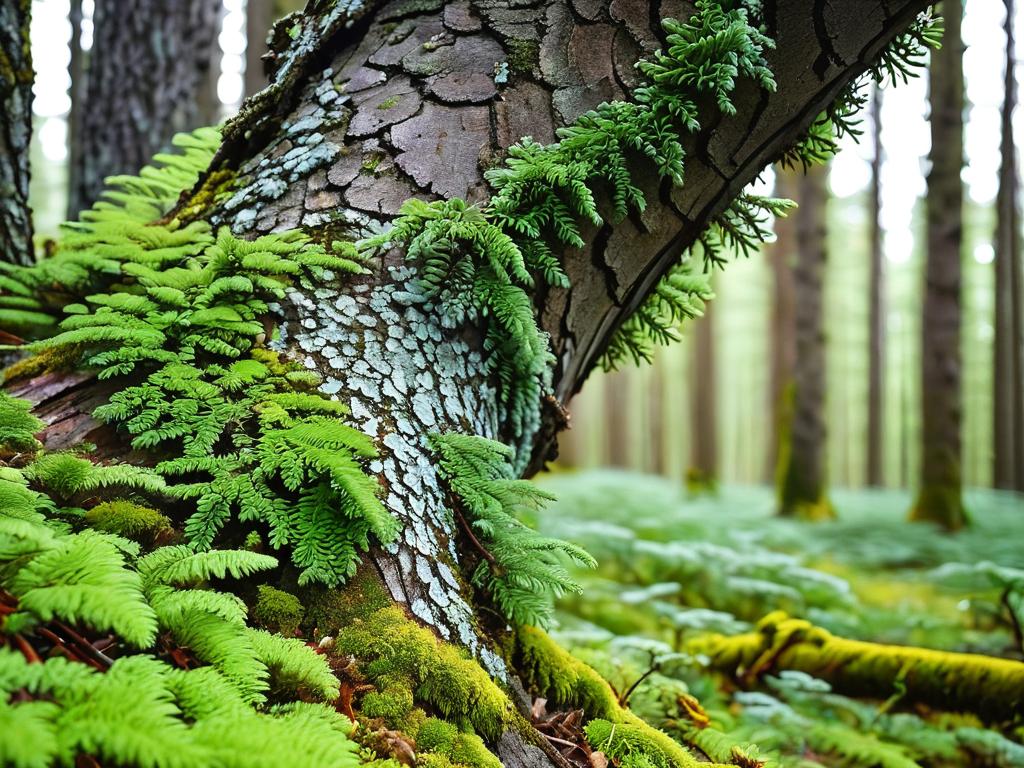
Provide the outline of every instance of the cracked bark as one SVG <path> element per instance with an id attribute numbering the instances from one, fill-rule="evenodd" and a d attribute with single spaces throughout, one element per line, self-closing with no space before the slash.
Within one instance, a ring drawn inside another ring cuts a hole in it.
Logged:
<path id="1" fill-rule="evenodd" d="M 29 190 L 29 148 L 32 132 L 32 91 L 33 75 L 29 37 L 31 0 L 18 0 L 0 5 L 0 113 L 4 116 L 0 124 L 0 261 L 17 264 L 31 264 L 33 260 L 31 211 L 28 204 Z"/>
<path id="2" fill-rule="evenodd" d="M 657 44 L 661 16 L 685 17 L 693 6 L 678 1 L 463 0 L 459 3 L 399 0 L 360 6 L 348 18 L 327 0 L 313 0 L 302 18 L 290 22 L 288 36 L 278 29 L 268 56 L 271 86 L 251 100 L 231 125 L 211 170 L 230 170 L 237 180 L 234 195 L 209 216 L 215 224 L 230 224 L 238 234 L 253 235 L 296 227 L 356 238 L 385 225 L 405 198 L 459 194 L 480 202 L 489 194 L 481 172 L 524 134 L 549 143 L 556 128 L 607 98 L 626 98 L 636 58 Z M 371 555 L 394 599 L 443 636 L 470 647 L 497 677 L 505 674 L 501 661 L 488 651 L 485 631 L 495 627 L 457 574 L 466 557 L 423 436 L 427 432 L 453 429 L 505 440 L 498 393 L 480 366 L 481 339 L 471 328 L 455 332 L 440 327 L 411 293 L 400 253 L 389 253 L 370 274 L 351 282 L 296 288 L 282 307 L 286 345 L 297 357 L 326 376 L 325 390 L 350 404 L 357 425 L 377 439 L 382 459 L 372 467 L 385 487 L 385 504 L 406 523 L 401 542 Z M 585 247 L 563 253 L 572 289 L 539 291 L 536 310 L 556 354 L 555 397 L 566 401 L 582 384 L 614 332 L 712 218 L 767 164 L 787 149 L 809 123 L 927 3 L 914 1 L 831 3 L 832 47 L 845 63 L 813 71 L 820 50 L 810 0 L 768 3 L 779 50 L 769 55 L 780 86 L 773 95 L 741 82 L 735 94 L 738 116 L 709 121 L 705 132 L 689 140 L 686 186 L 676 191 L 658 183 L 652 169 L 639 166 L 636 178 L 647 194 L 648 209 L 615 225 L 585 228 Z M 534 469 L 548 456 L 563 416 L 556 399 L 541 406 L 546 424 L 531 445 Z M 87 418 L 53 406 L 61 394 L 33 395 L 31 385 L 24 392 L 44 402 L 43 411 L 60 413 L 63 435 L 97 434 Z M 524 748 L 519 734 L 499 749 L 512 766 L 538 760 L 536 747 Z M 46 436 L 51 448 L 63 441 Z"/>

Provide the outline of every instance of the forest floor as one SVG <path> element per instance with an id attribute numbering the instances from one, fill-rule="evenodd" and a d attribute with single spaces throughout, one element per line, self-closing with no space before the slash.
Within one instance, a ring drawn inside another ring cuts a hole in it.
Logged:
<path id="1" fill-rule="evenodd" d="M 584 591 L 560 601 L 556 638 L 607 676 L 616 691 L 625 693 L 644 673 L 654 669 L 629 697 L 630 706 L 657 725 L 713 752 L 733 743 L 757 744 L 759 758 L 770 765 L 911 768 L 918 766 L 1024 766 L 1021 720 L 987 725 L 973 715 L 948 713 L 903 700 L 900 679 L 873 699 L 851 699 L 831 691 L 827 683 L 799 672 L 774 670 L 740 683 L 703 668 L 701 658 L 681 653 L 692 638 L 712 632 L 734 635 L 750 631 L 763 616 L 778 609 L 845 638 L 1022 659 L 1019 625 L 1024 612 L 1024 503 L 1019 496 L 981 490 L 966 493 L 973 526 L 955 535 L 905 520 L 911 496 L 899 491 L 834 491 L 831 496 L 840 517 L 834 522 L 804 523 L 776 518 L 771 488 L 725 486 L 715 495 L 693 496 L 666 479 L 619 471 L 603 470 L 542 476 L 538 484 L 558 497 L 535 521 L 543 532 L 584 546 L 599 560 L 598 570 L 576 573 Z M 696 732 L 681 695 L 695 695 L 712 721 L 707 731 Z"/>

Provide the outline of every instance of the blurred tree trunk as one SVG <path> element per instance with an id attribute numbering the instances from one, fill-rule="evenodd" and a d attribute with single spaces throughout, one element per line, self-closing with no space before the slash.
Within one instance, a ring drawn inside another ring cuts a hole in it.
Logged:
<path id="1" fill-rule="evenodd" d="M 692 492 L 713 491 L 718 483 L 717 409 L 716 398 L 717 379 L 714 340 L 714 324 L 713 301 L 705 304 L 704 316 L 692 324 L 692 370 L 689 378 L 692 383 L 690 403 L 693 439 L 691 443 L 690 464 L 687 474 L 687 485 Z"/>
<path id="2" fill-rule="evenodd" d="M 828 519 L 835 515 L 826 493 L 825 348 L 823 305 L 823 281 L 827 256 L 826 242 L 827 166 L 811 166 L 799 181 L 797 199 L 799 206 L 793 215 L 797 242 L 794 278 L 795 361 L 791 386 L 788 392 L 788 424 L 781 432 L 779 486 L 779 515 L 811 520 Z"/>
<path id="3" fill-rule="evenodd" d="M 28 204 L 30 172 L 29 149 L 32 133 L 32 94 L 33 74 L 29 32 L 31 13 L 31 0 L 5 0 L 0 6 L 0 117 L 0 261 L 18 264 L 29 264 L 34 262 L 31 212 Z"/>
<path id="4" fill-rule="evenodd" d="M 1005 0 L 1006 16 L 1004 27 L 1007 36 L 1004 78 L 1004 95 L 1001 124 L 1001 160 L 996 207 L 995 256 L 995 327 L 993 394 L 993 485 L 998 488 L 1024 490 L 1024 383 L 1021 378 L 1021 360 L 1020 271 L 1021 249 L 1020 243 L 1019 178 L 1017 167 L 1017 151 L 1013 135 L 1012 117 L 1016 104 L 1016 87 L 1013 24 L 1014 0 Z"/>
<path id="5" fill-rule="evenodd" d="M 301 10 L 304 4 L 301 0 L 246 0 L 246 41 L 244 88 L 246 96 L 250 96 L 266 87 L 268 83 L 263 61 L 263 57 L 269 50 L 267 41 L 271 28 L 277 20 L 290 13 Z"/>
<path id="6" fill-rule="evenodd" d="M 102 190 L 105 176 L 136 172 L 157 152 L 165 148 L 175 133 L 218 121 L 214 70 L 219 55 L 218 38 L 221 0 L 95 0 L 94 35 L 84 89 L 80 89 L 83 103 L 76 108 L 77 115 L 72 152 L 75 162 L 69 167 L 69 218 L 93 204 Z"/>
<path id="7" fill-rule="evenodd" d="M 927 251 L 922 329 L 921 380 L 922 423 L 922 457 L 919 493 L 911 511 L 911 519 L 934 522 L 954 531 L 968 522 L 962 499 L 961 458 L 961 398 L 960 307 L 962 219 L 963 112 L 964 106 L 961 27 L 962 4 L 958 1 L 941 4 L 946 28 L 941 50 L 933 52 L 930 71 L 931 145 L 926 204 Z"/>
<path id="8" fill-rule="evenodd" d="M 631 405 L 631 369 L 623 369 L 606 374 L 604 380 L 604 407 L 605 413 L 604 426 L 607 454 L 607 464 L 612 467 L 625 468 L 630 467 L 631 453 L 630 415 L 628 411 Z"/>
<path id="9" fill-rule="evenodd" d="M 874 487 L 884 486 L 884 430 L 883 417 L 884 413 L 885 353 L 884 333 L 885 325 L 885 282 L 882 242 L 883 236 L 880 217 L 880 176 L 883 157 L 881 138 L 881 91 L 876 85 L 872 91 L 870 111 L 871 135 L 873 150 L 871 165 L 870 204 L 870 262 L 869 351 L 868 432 L 867 447 L 867 485 Z"/>
<path id="10" fill-rule="evenodd" d="M 775 218 L 774 229 L 776 240 L 767 248 L 772 274 L 772 289 L 769 352 L 770 356 L 769 391 L 770 434 L 767 443 L 767 456 L 764 476 L 766 483 L 773 483 L 779 470 L 780 458 L 779 449 L 781 444 L 786 408 L 786 395 L 792 380 L 796 351 L 795 345 L 794 292 L 792 261 L 796 250 L 795 217 Z M 799 174 L 796 170 L 776 166 L 775 197 L 796 199 Z"/>
<path id="11" fill-rule="evenodd" d="M 67 190 L 68 196 L 65 216 L 70 219 L 77 215 L 79 209 L 73 205 L 71 190 L 75 169 L 81 167 L 82 159 L 82 115 L 84 107 L 88 64 L 88 53 L 82 47 L 83 0 L 70 0 L 69 21 L 71 27 L 69 71 L 70 84 L 69 91 L 71 102 L 68 118 L 68 159 L 67 164 L 69 179 Z"/>
<path id="12" fill-rule="evenodd" d="M 666 436 L 666 419 L 665 398 L 666 394 L 665 379 L 665 371 L 666 361 L 663 354 L 654 360 L 650 370 L 647 399 L 648 399 L 647 416 L 650 451 L 650 460 L 649 467 L 650 471 L 658 475 L 664 476 L 668 474 L 668 465 L 665 440 Z"/>

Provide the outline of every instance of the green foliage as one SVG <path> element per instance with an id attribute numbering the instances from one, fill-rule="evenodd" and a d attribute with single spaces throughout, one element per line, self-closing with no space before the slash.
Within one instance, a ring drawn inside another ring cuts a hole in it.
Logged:
<path id="1" fill-rule="evenodd" d="M 176 203 L 181 191 L 192 188 L 209 163 L 220 142 L 220 134 L 215 128 L 201 128 L 189 134 L 178 134 L 172 141 L 178 152 L 155 155 L 153 164 L 142 169 L 138 176 L 117 176 L 107 179 L 108 186 L 101 199 L 76 222 L 65 224 L 65 232 L 53 255 L 30 267 L 0 264 L 0 326 L 31 331 L 52 326 L 67 300 L 97 290 L 105 290 L 118 282 L 123 264 L 134 262 L 156 265 L 181 260 L 199 253 L 211 240 L 208 226 L 199 222 L 182 227 L 176 220 L 161 226 L 149 226 L 160 218 Z"/>
<path id="2" fill-rule="evenodd" d="M 784 768 L 1021 765 L 1020 734 L 1013 721 L 982 723 L 975 715 L 941 713 L 940 709 L 984 709 L 989 718 L 1014 707 L 1019 661 L 931 650 L 936 647 L 1018 657 L 1002 595 L 1019 586 L 1019 505 L 998 494 L 973 494 L 977 526 L 955 537 L 904 520 L 905 494 L 890 492 L 836 492 L 843 518 L 808 530 L 808 524 L 776 518 L 770 490 L 723 488 L 719 498 L 690 499 L 679 485 L 655 477 L 607 472 L 551 476 L 541 484 L 559 498 L 536 513 L 542 533 L 572 538 L 600 558 L 598 572 L 577 571 L 586 599 L 570 595 L 560 603 L 558 637 L 622 693 L 637 684 L 629 697 L 630 710 L 679 740 L 697 746 L 716 762 Z M 803 625 L 803 633 L 776 633 L 769 645 L 750 646 L 736 674 L 723 676 L 703 666 L 708 657 L 678 651 L 702 651 L 697 638 L 716 632 L 739 641 L 765 610 L 780 606 L 832 629 L 828 634 Z M 551 700 L 585 706 L 588 715 L 616 721 L 587 702 L 604 701 L 573 667 L 536 663 L 551 651 L 517 650 L 516 665 Z M 818 672 L 836 685 L 784 667 L 819 657 Z M 873 643 L 840 639 L 838 633 Z"/>
<path id="3" fill-rule="evenodd" d="M 552 498 L 528 481 L 515 479 L 511 462 L 512 450 L 503 444 L 476 436 L 448 433 L 429 437 L 430 445 L 438 456 L 440 473 L 461 505 L 457 513 L 465 515 L 483 548 L 483 556 L 472 577 L 473 584 L 484 590 L 502 613 L 514 624 L 548 625 L 551 620 L 553 600 L 568 592 L 579 592 L 580 586 L 570 578 L 559 554 L 578 564 L 593 567 L 597 564 L 584 550 L 566 541 L 542 536 L 519 519 Z"/>
<path id="4" fill-rule="evenodd" d="M 78 755 L 88 755 L 106 764 L 195 766 L 358 765 L 353 743 L 347 739 L 348 721 L 326 706 L 285 702 L 335 699 L 339 684 L 322 658 L 301 642 L 246 628 L 244 603 L 230 594 L 201 587 L 212 578 L 240 577 L 276 566 L 275 559 L 245 551 L 194 552 L 186 547 L 164 547 L 138 558 L 138 546 L 115 535 L 89 530 L 74 532 L 53 516 L 54 501 L 28 488 L 24 473 L 8 469 L 0 477 L 0 604 L 4 605 L 0 634 L 0 763 L 17 767 L 75 765 Z M 66 649 L 63 655 L 45 656 L 35 649 L 59 636 Z M 100 652 L 89 638 L 111 633 L 115 641 Z M 282 704 L 267 705 L 268 692 Z"/>
<path id="5" fill-rule="evenodd" d="M 656 286 L 611 338 L 601 361 L 604 370 L 614 370 L 628 360 L 636 364 L 652 362 L 655 348 L 680 340 L 679 328 L 685 321 L 702 315 L 704 302 L 713 298 L 708 273 L 712 267 L 724 265 L 728 253 L 739 253 L 747 257 L 772 236 L 770 225 L 773 217 L 785 217 L 795 205 L 789 200 L 745 194 L 736 198 L 727 210 L 713 220 L 694 245 Z M 702 261 L 704 271 L 697 273 L 695 261 L 699 257 Z"/>
<path id="6" fill-rule="evenodd" d="M 31 403 L 11 397 L 6 392 L 0 391 L 0 447 L 0 458 L 6 458 L 10 454 L 25 452 L 33 453 L 42 447 L 34 435 L 43 428 L 43 423 L 31 413 Z"/>
<path id="7" fill-rule="evenodd" d="M 294 636 L 297 632 L 303 617 L 303 608 L 298 598 L 287 592 L 268 585 L 259 585 L 256 601 L 252 611 L 254 622 L 259 626 L 270 631 L 287 636 Z"/>

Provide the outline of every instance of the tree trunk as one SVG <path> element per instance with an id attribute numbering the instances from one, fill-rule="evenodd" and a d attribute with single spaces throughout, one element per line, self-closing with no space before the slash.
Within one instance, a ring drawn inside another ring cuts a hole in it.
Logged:
<path id="1" fill-rule="evenodd" d="M 872 92 L 870 115 L 873 152 L 871 164 L 870 203 L 869 207 L 870 247 L 869 354 L 868 422 L 866 474 L 867 484 L 872 487 L 880 487 L 884 485 L 885 339 L 885 328 L 886 320 L 884 259 L 882 247 L 880 180 L 883 152 L 881 140 L 881 91 L 876 85 Z"/>
<path id="2" fill-rule="evenodd" d="M 769 348 L 770 352 L 770 386 L 769 390 L 770 436 L 767 446 L 765 477 L 767 483 L 773 483 L 781 470 L 780 451 L 784 438 L 788 409 L 787 402 L 792 380 L 796 354 L 795 335 L 795 307 L 793 273 L 793 260 L 796 253 L 795 217 L 777 217 L 774 224 L 775 242 L 767 247 L 772 274 L 772 293 Z M 799 174 L 796 170 L 776 166 L 775 197 L 796 200 Z"/>
<path id="3" fill-rule="evenodd" d="M 995 289 L 993 403 L 993 485 L 999 489 L 1024 489 L 1021 471 L 1021 410 L 1024 406 L 1024 393 L 1020 378 L 1020 308 L 1019 263 L 1021 258 L 1019 200 L 1019 178 L 1012 120 L 1016 102 L 1016 88 L 1013 22 L 1014 0 L 1005 0 L 1006 14 L 1006 46 L 1001 131 L 1001 161 L 996 206 L 995 259 Z"/>
<path id="4" fill-rule="evenodd" d="M 691 332 L 692 340 L 692 385 L 690 403 L 692 437 L 690 463 L 687 474 L 687 486 L 692 492 L 713 491 L 717 487 L 718 467 L 717 420 L 716 392 L 717 382 L 715 354 L 713 302 L 706 302 L 704 315 L 693 323 Z"/>
<path id="5" fill-rule="evenodd" d="M 0 261 L 16 264 L 30 264 L 34 261 L 31 212 L 29 206 L 29 149 L 32 133 L 32 94 L 33 74 L 29 36 L 31 0 L 16 0 L 0 4 L 0 113 L 4 117 L 0 122 Z"/>
<path id="6" fill-rule="evenodd" d="M 794 277 L 795 360 L 789 405 L 790 411 L 785 443 L 780 449 L 782 464 L 779 476 L 779 514 L 809 520 L 828 519 L 835 515 L 827 496 L 826 483 L 827 431 L 825 421 L 825 343 L 823 301 L 823 283 L 827 254 L 827 167 L 812 166 L 799 181 L 797 200 L 799 206 L 794 214 L 797 244 Z"/>
<path id="7" fill-rule="evenodd" d="M 686 183 L 681 189 L 658 183 L 656 169 L 638 156 L 632 177 L 643 187 L 648 207 L 618 223 L 584 226 L 583 245 L 560 254 L 572 287 L 537 290 L 530 298 L 554 357 L 550 392 L 542 393 L 526 420 L 515 421 L 505 408 L 498 379 L 485 368 L 485 340 L 479 328 L 447 328 L 432 304 L 417 302 L 413 271 L 397 248 L 385 254 L 365 274 L 294 286 L 281 306 L 280 342 L 292 356 L 324 375 L 323 389 L 350 407 L 352 423 L 374 439 L 381 456 L 370 466 L 385 488 L 384 504 L 404 529 L 397 543 L 373 551 L 368 559 L 392 599 L 439 636 L 467 648 L 493 676 L 514 682 L 513 671 L 494 652 L 486 631 L 505 626 L 476 607 L 476 595 L 459 573 L 473 553 L 450 511 L 451 503 L 425 435 L 453 431 L 497 439 L 514 447 L 516 468 L 525 475 L 543 464 L 566 417 L 559 403 L 578 390 L 605 350 L 612 335 L 705 228 L 767 164 L 781 157 L 812 121 L 927 4 L 920 2 L 834 2 L 822 11 L 812 0 L 779 0 L 766 26 L 778 45 L 768 56 L 779 86 L 771 93 L 741 78 L 733 95 L 737 115 L 710 116 L 701 132 L 686 139 Z M 177 211 L 184 216 L 200 204 L 205 218 L 248 236 L 297 227 L 330 240 L 362 237 L 391 220 L 407 198 L 461 197 L 482 202 L 490 193 L 481 171 L 500 160 L 505 149 L 526 134 L 551 143 L 557 129 L 603 101 L 627 98 L 636 83 L 635 60 L 662 44 L 659 15 L 688 16 L 687 6 L 553 1 L 543 6 L 477 0 L 452 3 L 364 4 L 346 16 L 335 3 L 312 2 L 270 53 L 271 85 L 244 105 L 239 117 L 225 128 L 224 142 L 209 171 Z M 86 377 L 62 384 L 51 377 L 23 388 L 51 426 L 46 437 L 50 449 L 85 439 L 104 445 L 94 424 L 82 413 L 104 397 Z M 550 760 L 516 734 L 492 746 L 507 766 L 544 765 Z M 208 193 L 227 178 L 233 182 L 229 200 Z"/>
<path id="8" fill-rule="evenodd" d="M 69 167 L 69 213 L 74 216 L 97 200 L 107 176 L 137 172 L 155 153 L 167 149 L 173 134 L 217 121 L 211 106 L 218 105 L 211 70 L 217 66 L 220 0 L 96 0 L 94 14 L 94 35 L 84 90 L 84 103 L 76 108 L 78 118 L 72 155 L 78 162 Z"/>
<path id="9" fill-rule="evenodd" d="M 72 199 L 71 186 L 76 168 L 80 168 L 82 163 L 82 121 L 87 83 L 88 53 L 82 48 L 83 0 L 70 0 L 68 20 L 71 28 L 69 47 L 70 58 L 68 70 L 70 81 L 69 93 L 71 101 L 67 122 L 67 133 L 69 181 L 67 190 L 66 219 L 73 220 L 81 210 Z"/>
<path id="10" fill-rule="evenodd" d="M 631 404 L 631 394 L 633 390 L 630 370 L 620 370 L 606 374 L 604 384 L 604 432 L 606 443 L 607 466 L 619 468 L 630 468 L 632 464 L 632 443 L 630 429 L 631 421 L 629 411 Z"/>
<path id="11" fill-rule="evenodd" d="M 926 204 L 927 252 L 922 330 L 921 383 L 922 419 L 922 460 L 919 492 L 910 516 L 914 520 L 930 521 L 954 531 L 967 523 L 961 488 L 961 405 L 960 302 L 961 274 L 963 134 L 962 117 L 964 105 L 962 64 L 963 48 L 960 34 L 962 6 L 958 1 L 943 4 L 945 31 L 943 47 L 934 53 L 930 70 L 931 145 Z"/>

